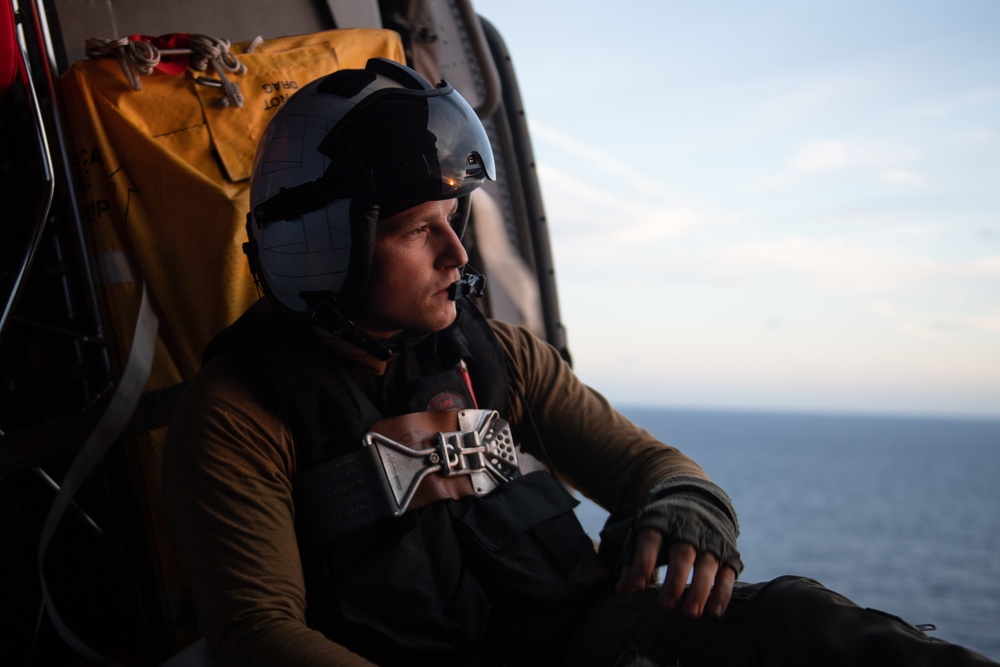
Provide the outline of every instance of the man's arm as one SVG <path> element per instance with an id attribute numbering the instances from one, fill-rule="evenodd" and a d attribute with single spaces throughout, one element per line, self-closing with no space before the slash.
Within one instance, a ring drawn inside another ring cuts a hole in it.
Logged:
<path id="1" fill-rule="evenodd" d="M 666 608 L 676 608 L 690 576 L 691 586 L 682 609 L 689 616 L 720 615 L 727 605 L 735 578 L 742 565 L 734 545 L 738 530 L 735 514 L 724 493 L 708 481 L 707 475 L 694 461 L 676 449 L 661 442 L 617 412 L 601 395 L 581 382 L 559 356 L 557 351 L 522 329 L 494 321 L 493 327 L 513 366 L 514 381 L 519 384 L 558 473 L 572 485 L 610 511 L 624 507 L 644 507 L 636 527 L 635 554 L 629 566 L 622 568 L 618 589 L 623 595 L 645 587 L 651 580 L 658 564 L 668 565 L 660 600 Z M 516 422 L 523 420 L 523 407 L 514 398 L 510 417 Z M 690 488 L 671 487 L 669 480 L 695 479 Z M 650 493 L 663 484 L 664 496 L 650 499 Z M 535 456 L 526 434 L 524 443 Z M 703 489 L 695 488 L 698 480 L 703 480 Z"/>
<path id="2" fill-rule="evenodd" d="M 280 420 L 261 408 L 245 388 L 210 374 L 198 378 L 181 401 L 168 435 L 164 458 L 164 498 L 168 522 L 194 602 L 200 625 L 221 665 L 344 665 L 353 667 L 371 664 L 305 625 L 305 590 L 295 534 L 290 480 L 295 469 L 294 450 L 288 430 Z"/>

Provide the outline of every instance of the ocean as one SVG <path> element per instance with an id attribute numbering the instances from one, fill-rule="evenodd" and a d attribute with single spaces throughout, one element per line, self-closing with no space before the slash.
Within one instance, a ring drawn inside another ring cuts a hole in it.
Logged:
<path id="1" fill-rule="evenodd" d="M 620 408 L 625 415 L 663 441 L 689 454 L 733 498 L 741 524 L 740 548 L 745 567 L 741 581 L 763 581 L 785 574 L 807 575 L 864 606 L 890 612 L 916 624 L 937 625 L 931 636 L 962 644 L 1000 662 L 1000 420 L 715 411 L 649 408 Z M 588 533 L 597 538 L 607 513 L 586 499 L 577 510 Z"/>

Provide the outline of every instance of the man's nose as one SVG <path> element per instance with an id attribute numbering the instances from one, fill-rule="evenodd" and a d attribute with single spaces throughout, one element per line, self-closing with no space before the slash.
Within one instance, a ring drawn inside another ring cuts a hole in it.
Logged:
<path id="1" fill-rule="evenodd" d="M 438 260 L 438 268 L 445 269 L 457 268 L 465 265 L 468 261 L 468 255 L 466 250 L 455 230 L 448 224 L 446 228 L 442 233 L 442 247 L 440 250 Z"/>

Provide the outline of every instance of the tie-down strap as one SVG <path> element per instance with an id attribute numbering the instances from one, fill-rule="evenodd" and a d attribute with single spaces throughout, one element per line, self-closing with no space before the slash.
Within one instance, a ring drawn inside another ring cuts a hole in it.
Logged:
<path id="1" fill-rule="evenodd" d="M 389 517 L 445 499 L 456 499 L 470 495 L 485 495 L 501 484 L 520 476 L 516 451 L 509 424 L 494 410 L 451 410 L 407 414 L 378 422 L 363 436 L 362 449 L 326 462 L 297 474 L 293 480 L 293 494 L 296 517 L 296 529 L 300 542 L 324 544 L 345 534 Z"/>

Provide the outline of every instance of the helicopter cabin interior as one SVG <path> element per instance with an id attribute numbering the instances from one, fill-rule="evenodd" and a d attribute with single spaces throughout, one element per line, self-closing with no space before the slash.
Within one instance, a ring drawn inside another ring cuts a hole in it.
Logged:
<path id="1" fill-rule="evenodd" d="M 528 131 L 512 61 L 497 30 L 478 15 L 469 0 L 144 0 L 1 0 L 0 11 L 0 216 L 0 483 L 0 628 L 5 664 L 161 664 L 197 640 L 178 567 L 160 515 L 159 467 L 165 430 L 177 394 L 198 369 L 202 347 L 259 296 L 243 257 L 250 163 L 263 126 L 296 88 L 337 68 L 362 67 L 370 56 L 388 57 L 407 63 L 431 81 L 446 79 L 468 100 L 488 128 L 499 176 L 476 193 L 466 239 L 471 261 L 491 285 L 481 305 L 492 317 L 527 325 L 569 357 L 559 312 L 549 240 Z"/>

